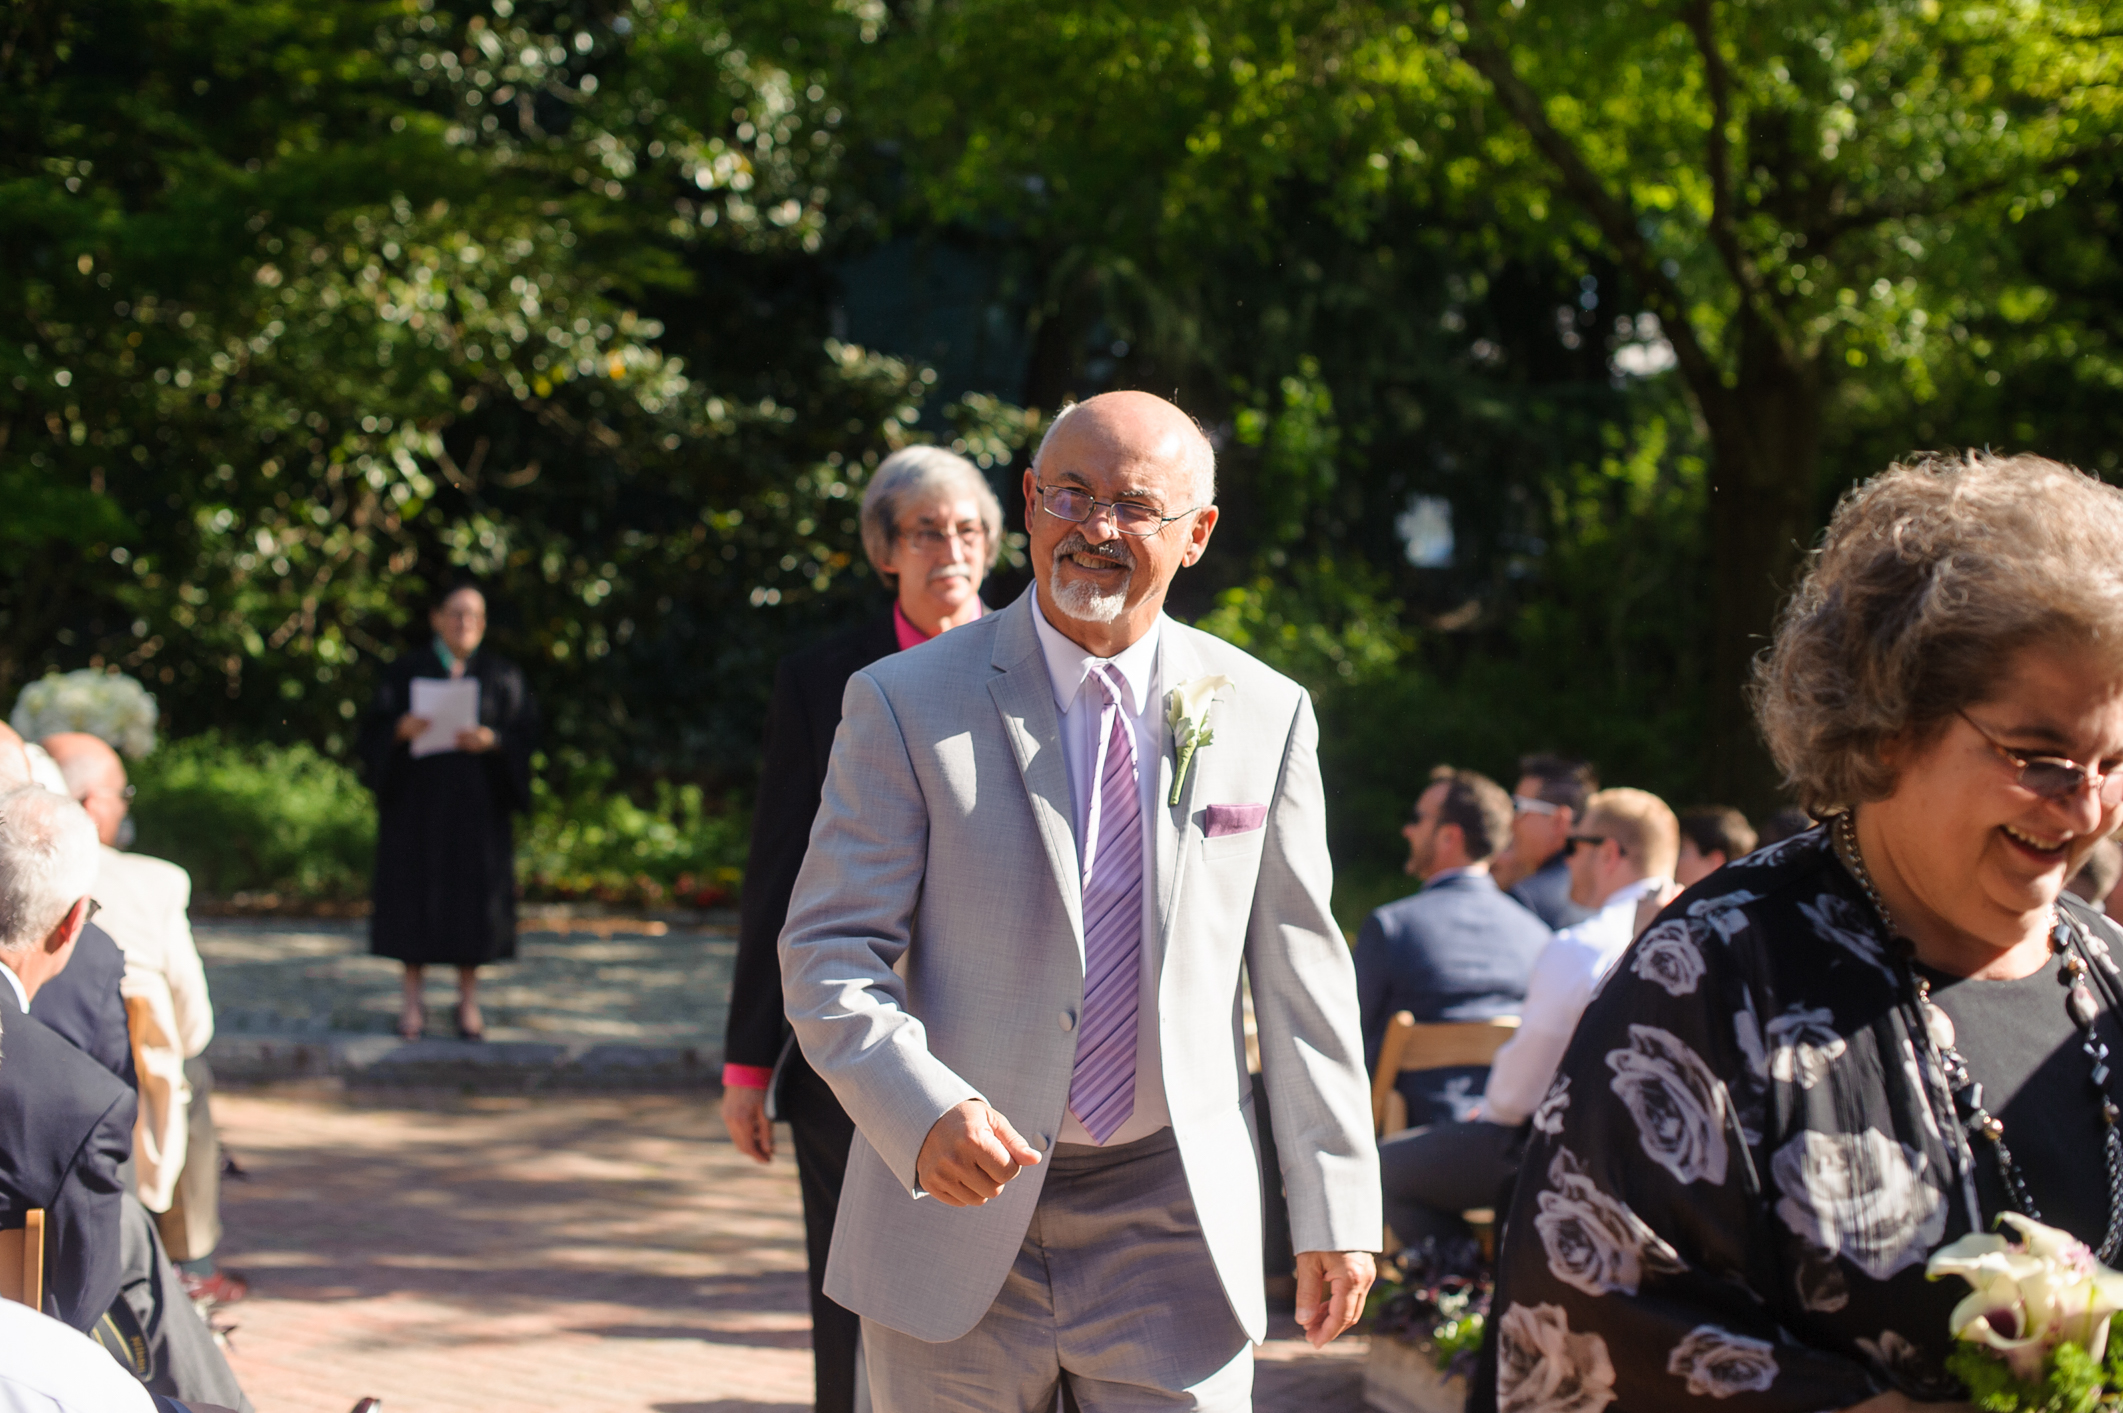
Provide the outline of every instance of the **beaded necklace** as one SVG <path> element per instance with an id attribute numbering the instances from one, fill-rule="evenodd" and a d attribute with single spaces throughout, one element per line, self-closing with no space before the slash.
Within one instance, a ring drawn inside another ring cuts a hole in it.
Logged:
<path id="1" fill-rule="evenodd" d="M 1854 810 L 1837 814 L 1829 832 L 1838 857 L 1860 887 L 1889 936 L 1890 945 L 1952 1095 L 1958 1117 L 1971 1137 L 1983 1139 L 1990 1150 L 2009 1200 L 2021 1214 L 2036 1222 L 2042 1220 L 2023 1175 L 2005 1142 L 2004 1123 L 1984 1107 L 1982 1085 L 1973 1079 L 1960 1052 L 1952 1019 L 1930 999 L 1930 982 L 1913 971 L 1914 945 L 1899 932 L 1864 863 L 1857 841 Z M 2123 1114 L 2107 1090 L 2109 1049 L 2094 1031 L 2101 1007 L 2087 981 L 2089 970 L 2076 923 L 2053 905 L 2048 939 L 2052 954 L 2064 955 L 2059 981 L 2067 988 L 2066 1013 L 2081 1033 L 2082 1049 L 2090 1061 L 2089 1079 L 2101 1106 L 2109 1193 L 2107 1231 L 2096 1256 L 2105 1265 L 2123 1251 L 2123 1135 L 2117 1127 Z"/>

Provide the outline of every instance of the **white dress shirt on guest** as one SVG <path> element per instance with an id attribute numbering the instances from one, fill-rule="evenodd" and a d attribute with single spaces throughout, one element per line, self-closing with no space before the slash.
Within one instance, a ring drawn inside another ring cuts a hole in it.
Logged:
<path id="1" fill-rule="evenodd" d="M 155 1402 L 144 1386 L 122 1368 L 103 1348 L 69 1326 L 15 1302 L 0 1300 L 0 1384 L 0 1413 L 154 1413 Z"/>
<path id="2" fill-rule="evenodd" d="M 1637 901 L 1666 880 L 1650 878 L 1623 886 L 1610 896 L 1592 917 L 1558 932 L 1537 958 L 1530 976 L 1517 1033 L 1494 1056 L 1479 1115 L 1484 1120 L 1513 1127 L 1528 1120 L 1550 1086 L 1576 1025 L 1597 985 L 1633 941 Z"/>
<path id="3" fill-rule="evenodd" d="M 213 1013 L 203 966 L 187 919 L 191 880 L 180 866 L 150 857 L 105 847 L 101 849 L 98 876 L 92 894 L 102 908 L 96 919 L 124 952 L 126 964 L 120 990 L 129 1003 L 144 998 L 146 1017 L 136 1019 L 134 1029 L 141 1097 L 135 1135 L 139 1199 L 153 1212 L 168 1211 L 185 1160 L 191 1090 L 183 1071 L 184 1061 L 201 1053 L 213 1036 Z"/>
<path id="4" fill-rule="evenodd" d="M 1158 1021 L 1158 937 L 1156 921 L 1157 791 L 1164 730 L 1158 662 L 1163 615 L 1143 637 L 1111 659 L 1095 658 L 1051 626 L 1034 599 L 1032 606 L 1034 628 L 1048 668 L 1060 718 L 1063 753 L 1070 775 L 1079 850 L 1100 754 L 1099 729 L 1103 699 L 1084 682 L 1094 668 L 1107 662 L 1121 674 L 1125 691 L 1121 709 L 1134 730 L 1142 827 L 1143 865 L 1143 928 L 1140 959 L 1135 1102 L 1132 1114 L 1108 1140 L 1108 1146 L 1137 1141 L 1171 1124 L 1162 1078 L 1162 1057 Z M 1090 1146 L 1095 1142 L 1072 1112 L 1066 1113 L 1057 1142 Z"/>

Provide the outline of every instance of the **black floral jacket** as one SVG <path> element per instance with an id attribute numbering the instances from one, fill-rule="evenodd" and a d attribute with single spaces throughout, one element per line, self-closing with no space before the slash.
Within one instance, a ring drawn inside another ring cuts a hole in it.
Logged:
<path id="1" fill-rule="evenodd" d="M 1846 1408 L 1892 1387 L 1927 1401 L 1959 1396 L 1944 1368 L 1950 1311 L 1967 1287 L 1925 1279 L 1926 1258 L 1943 1243 L 1984 1227 L 1967 1141 L 1886 933 L 1820 828 L 1729 865 L 1675 901 L 1622 958 L 1593 997 L 1533 1124 L 1499 1260 L 1498 1389 L 1502 1413 L 1588 1413 L 1675 1408 L 1708 1397 L 1724 1409 L 1805 1412 Z M 2123 938 L 2107 920 L 2071 913 L 2109 1006 L 2120 998 L 2108 944 Z"/>

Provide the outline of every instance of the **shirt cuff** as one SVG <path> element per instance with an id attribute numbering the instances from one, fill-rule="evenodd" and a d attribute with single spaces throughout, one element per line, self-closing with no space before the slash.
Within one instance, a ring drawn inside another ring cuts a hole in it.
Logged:
<path id="1" fill-rule="evenodd" d="M 735 1087 L 764 1090 L 769 1087 L 773 1072 L 771 1067 L 726 1063 L 723 1068 L 722 1083 L 725 1088 Z"/>

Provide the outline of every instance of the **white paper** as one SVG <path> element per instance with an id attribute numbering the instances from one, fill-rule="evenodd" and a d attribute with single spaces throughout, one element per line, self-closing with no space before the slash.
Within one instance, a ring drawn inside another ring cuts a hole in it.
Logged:
<path id="1" fill-rule="evenodd" d="M 416 758 L 458 749 L 456 739 L 459 733 L 478 726 L 479 684 L 475 678 L 443 679 L 416 677 L 411 680 L 411 715 L 428 721 L 428 728 L 410 742 L 410 754 Z"/>

